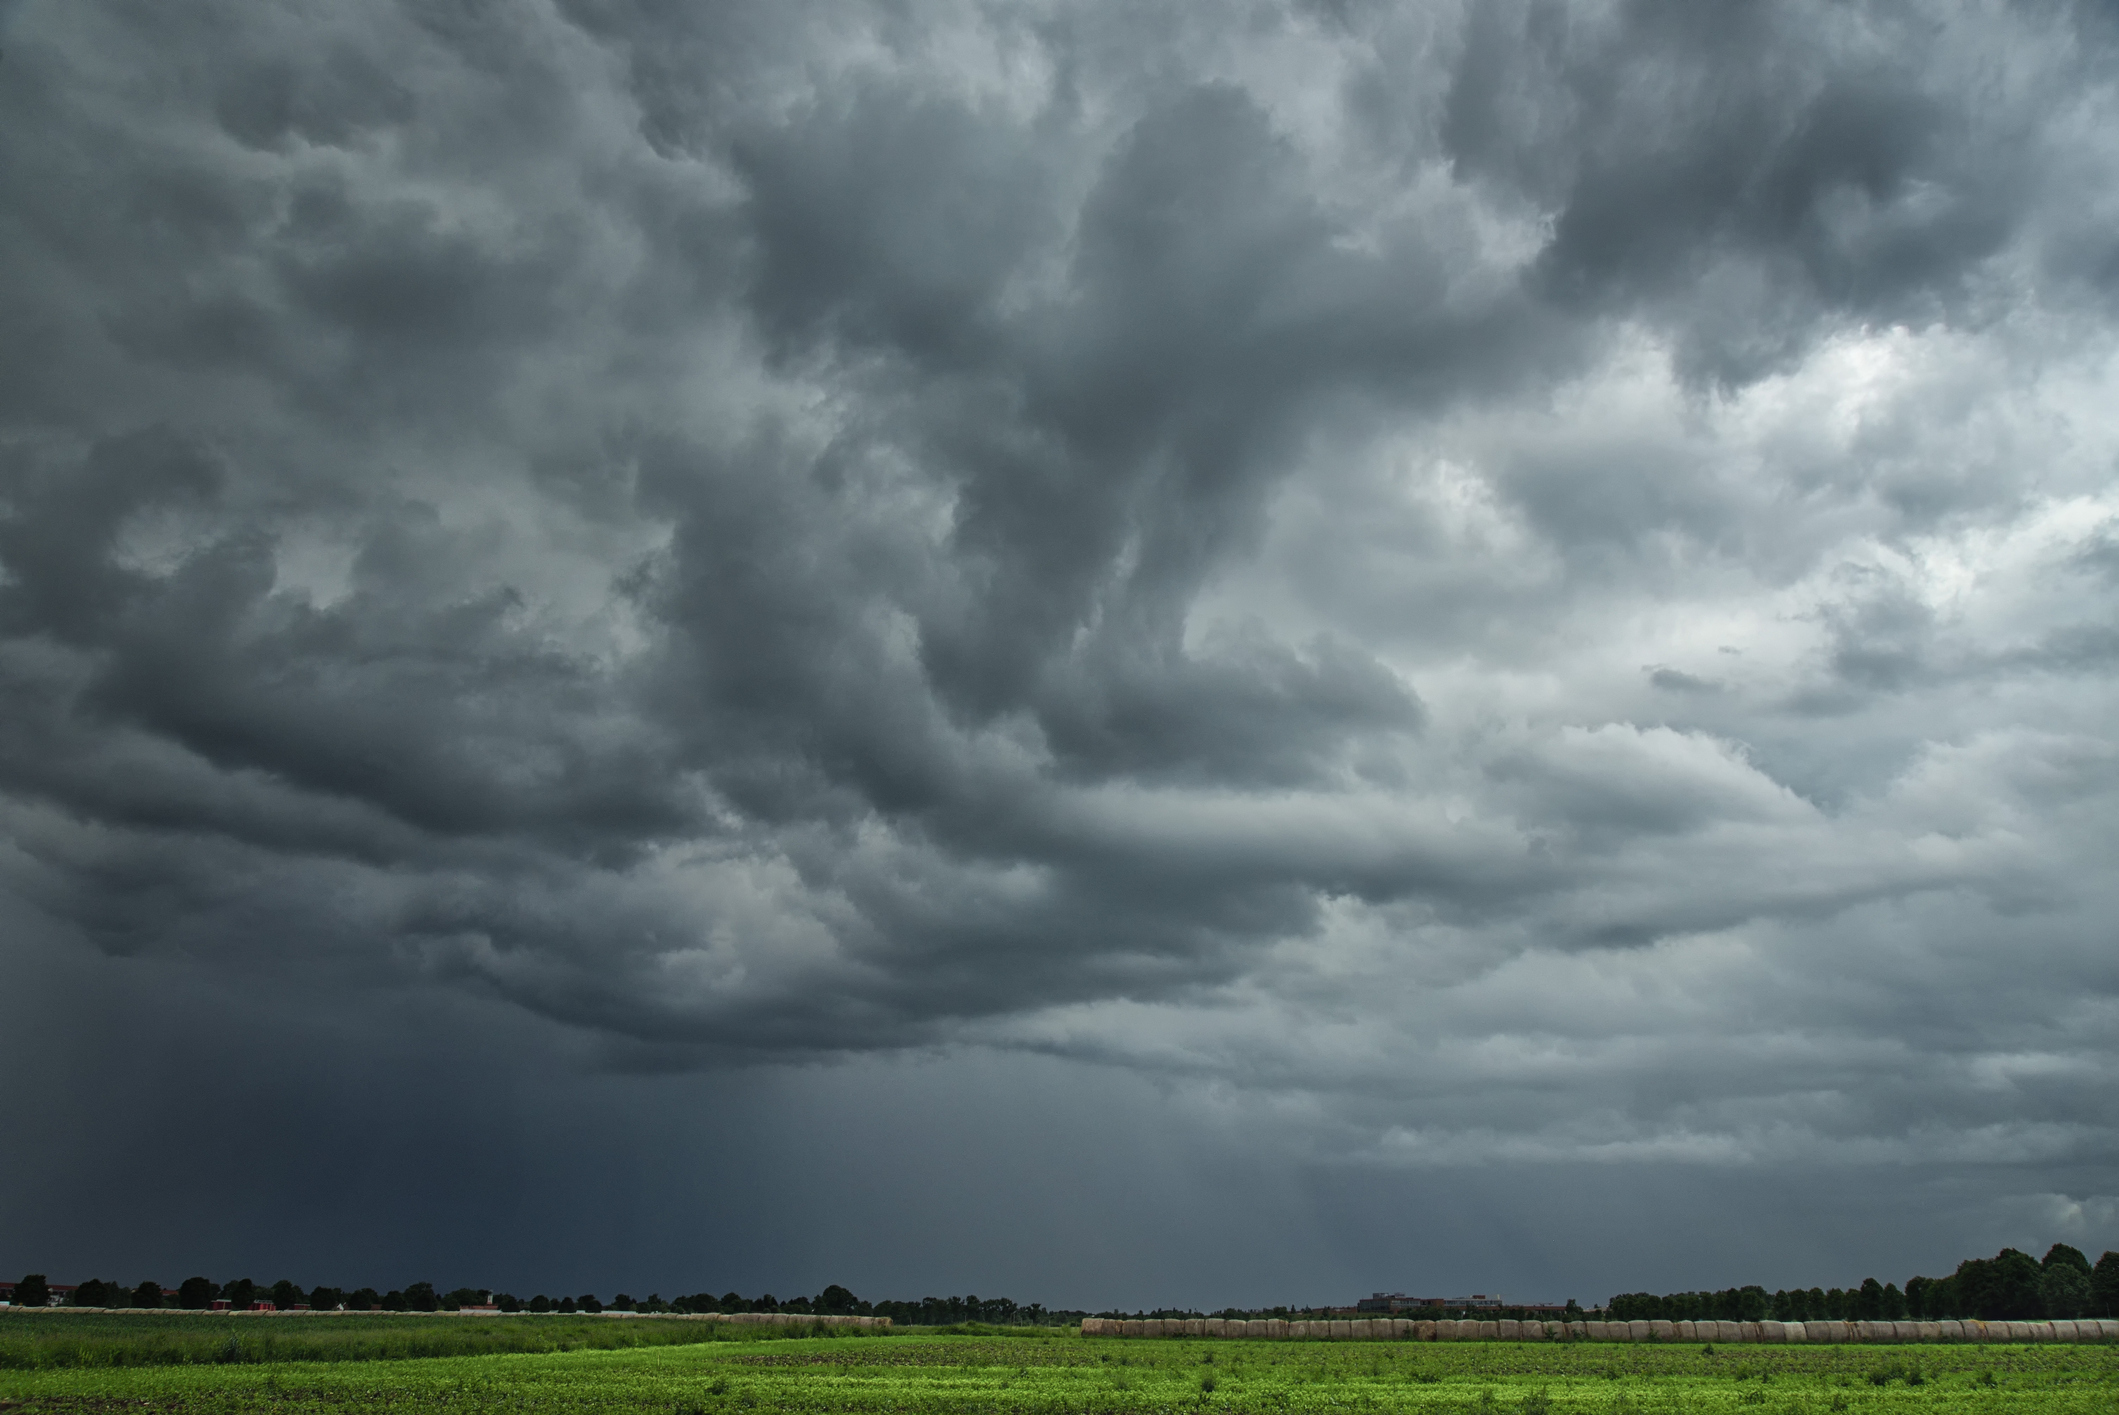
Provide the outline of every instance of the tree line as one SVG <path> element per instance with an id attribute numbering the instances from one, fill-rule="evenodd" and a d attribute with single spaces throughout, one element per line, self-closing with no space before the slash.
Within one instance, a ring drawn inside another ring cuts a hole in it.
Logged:
<path id="1" fill-rule="evenodd" d="M 1049 1311 L 1041 1304 L 1022 1305 L 1006 1298 L 980 1298 L 974 1295 L 866 1302 L 841 1285 L 829 1285 L 816 1295 L 781 1299 L 768 1292 L 752 1299 L 733 1291 L 718 1295 L 706 1292 L 666 1299 L 655 1293 L 641 1299 L 622 1292 L 606 1303 L 593 1293 L 557 1297 L 540 1294 L 527 1298 L 488 1289 L 459 1288 L 444 1293 L 427 1281 L 383 1292 L 367 1287 L 348 1290 L 326 1286 L 304 1288 L 286 1279 L 267 1285 L 242 1277 L 221 1284 L 196 1275 L 187 1279 L 168 1297 L 159 1283 L 150 1279 L 131 1287 L 99 1279 L 87 1280 L 65 1296 L 64 1305 L 77 1307 L 204 1310 L 223 1300 L 236 1309 L 247 1309 L 257 1302 L 271 1302 L 277 1309 L 430 1312 L 492 1305 L 507 1313 L 602 1313 L 608 1311 L 690 1314 L 787 1313 L 799 1315 L 867 1315 L 889 1317 L 897 1324 L 942 1325 L 972 1322 L 1002 1325 L 1046 1325 L 1079 1318 L 1084 1313 Z M 46 1275 L 31 1273 L 14 1286 L 17 1306 L 47 1306 L 53 1294 Z"/>
<path id="2" fill-rule="evenodd" d="M 2077 1248 L 2056 1242 L 2041 1261 L 2010 1247 L 1989 1259 L 1967 1259 L 1947 1278 L 1911 1277 L 1903 1288 L 1868 1277 L 1858 1288 L 1767 1291 L 1760 1286 L 1671 1294 L 1627 1293 L 1612 1297 L 1606 1309 L 1612 1319 L 1780 1321 L 1981 1319 L 1986 1320 L 2030 1320 L 2119 1316 L 2119 1253 L 2105 1251 L 2094 1265 Z"/>

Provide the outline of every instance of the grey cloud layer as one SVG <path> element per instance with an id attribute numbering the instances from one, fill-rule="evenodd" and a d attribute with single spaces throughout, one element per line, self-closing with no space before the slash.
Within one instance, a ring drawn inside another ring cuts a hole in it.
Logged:
<path id="1" fill-rule="evenodd" d="M 642 0 L 161 7 L 113 2 L 8 8 L 0 81 L 0 779 L 9 890 L 114 953 L 180 956 L 207 972 L 484 994 L 599 1037 L 634 1065 L 676 1067 L 950 1046 L 1034 1051 L 1143 1069 L 1236 1106 L 1288 1148 L 1395 1166 L 1519 1161 L 1989 1164 L 2109 1226 L 2113 1109 L 2114 543 L 2112 31 L 2097 12 L 2057 6 L 1281 6 L 677 5 Z"/>

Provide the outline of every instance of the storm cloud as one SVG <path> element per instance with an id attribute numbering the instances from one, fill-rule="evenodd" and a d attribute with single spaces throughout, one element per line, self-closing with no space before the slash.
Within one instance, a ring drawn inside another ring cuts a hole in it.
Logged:
<path id="1" fill-rule="evenodd" d="M 517 1285 L 1001 1290 L 1054 1304 L 1319 1300 L 1384 1286 L 1599 1298 L 1618 1289 L 1899 1280 L 2007 1242 L 2119 1246 L 2119 738 L 2119 95 L 2119 24 L 2091 4 L 683 4 L 649 0 L 353 0 L 277 6 L 18 0 L 0 10 L 0 883 L 18 1071 L 0 1113 L 52 1161 L 0 1182 L 42 1216 L 0 1263 L 317 1266 L 309 1281 L 409 1281 L 383 1265 L 450 1262 Z M 187 1180 L 154 1202 L 53 1174 L 254 1153 L 290 1186 L 263 1230 Z M 836 1187 L 900 1200 L 879 1227 L 816 1219 Z M 753 1217 L 657 1238 L 661 1217 L 712 1196 Z M 380 1179 L 454 1166 L 494 1201 L 478 1217 L 451 1186 Z M 1755 1232 L 1706 1234 L 1725 1201 L 1758 1215 Z"/>

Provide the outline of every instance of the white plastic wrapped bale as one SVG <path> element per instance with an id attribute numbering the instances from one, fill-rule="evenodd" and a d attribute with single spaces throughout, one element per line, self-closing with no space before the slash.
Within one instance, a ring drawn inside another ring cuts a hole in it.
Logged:
<path id="1" fill-rule="evenodd" d="M 1531 1341 L 1540 1341 L 1548 1339 L 1549 1335 L 1547 1325 L 1544 1321 L 1525 1321 L 1520 1324 L 1519 1330 L 1521 1339 Z"/>
<path id="2" fill-rule="evenodd" d="M 1768 1319 L 1759 1323 L 1760 1332 L 1759 1339 L 1767 1344 L 1779 1344 L 1785 1342 L 1785 1324 L 1777 1320 Z"/>
<path id="3" fill-rule="evenodd" d="M 1593 1341 L 1602 1341 L 1607 1339 L 1607 1323 L 1600 1320 L 1592 1320 L 1584 1323 L 1586 1338 Z"/>
<path id="4" fill-rule="evenodd" d="M 1291 1335 L 1292 1323 L 1286 1319 L 1275 1318 L 1268 1321 L 1268 1335 L 1275 1339 L 1286 1339 Z"/>
<path id="5" fill-rule="evenodd" d="M 1490 1341 L 1498 1339 L 1499 1330 L 1497 1321 L 1489 1320 L 1482 1320 L 1477 1325 L 1477 1335 L 1480 1340 Z"/>
<path id="6" fill-rule="evenodd" d="M 1100 1334 L 1102 1319 L 1093 1316 L 1083 1318 L 1080 1327 L 1081 1334 L 1086 1337 Z"/>
<path id="7" fill-rule="evenodd" d="M 1419 1319 L 1414 1322 L 1414 1339 L 1422 1341 L 1433 1341 L 1438 1339 L 1438 1322 L 1432 1319 Z"/>
<path id="8" fill-rule="evenodd" d="M 1655 1341 L 1664 1342 L 1676 1340 L 1675 1324 L 1669 1320 L 1659 1319 L 1652 1319 L 1649 1324 L 1651 1335 Z"/>
<path id="9" fill-rule="evenodd" d="M 1496 1322 L 1498 1339 L 1512 1341 L 1518 1339 L 1519 1322 L 1514 1319 L 1501 1319 Z"/>
<path id="10" fill-rule="evenodd" d="M 1379 1323 L 1374 1319 L 1356 1319 L 1350 1324 L 1352 1328 L 1352 1338 L 1358 1340 L 1373 1340 L 1379 1335 L 1378 1329 Z"/>

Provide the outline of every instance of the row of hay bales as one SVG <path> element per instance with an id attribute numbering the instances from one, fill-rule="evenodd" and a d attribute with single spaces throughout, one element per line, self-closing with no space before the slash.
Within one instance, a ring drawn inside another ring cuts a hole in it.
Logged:
<path id="1" fill-rule="evenodd" d="M 1547 1322 L 1520 1320 L 1368 1318 L 1303 1321 L 1275 1319 L 1114 1319 L 1085 1317 L 1081 1329 L 1084 1336 L 1175 1336 L 1310 1340 L 1569 1340 L 1655 1342 L 1790 1343 L 2074 1342 L 2119 1340 L 2119 1319 L 2033 1322 L 1927 1321 L 1796 1322 L 1672 1321 L 1664 1320 Z"/>

